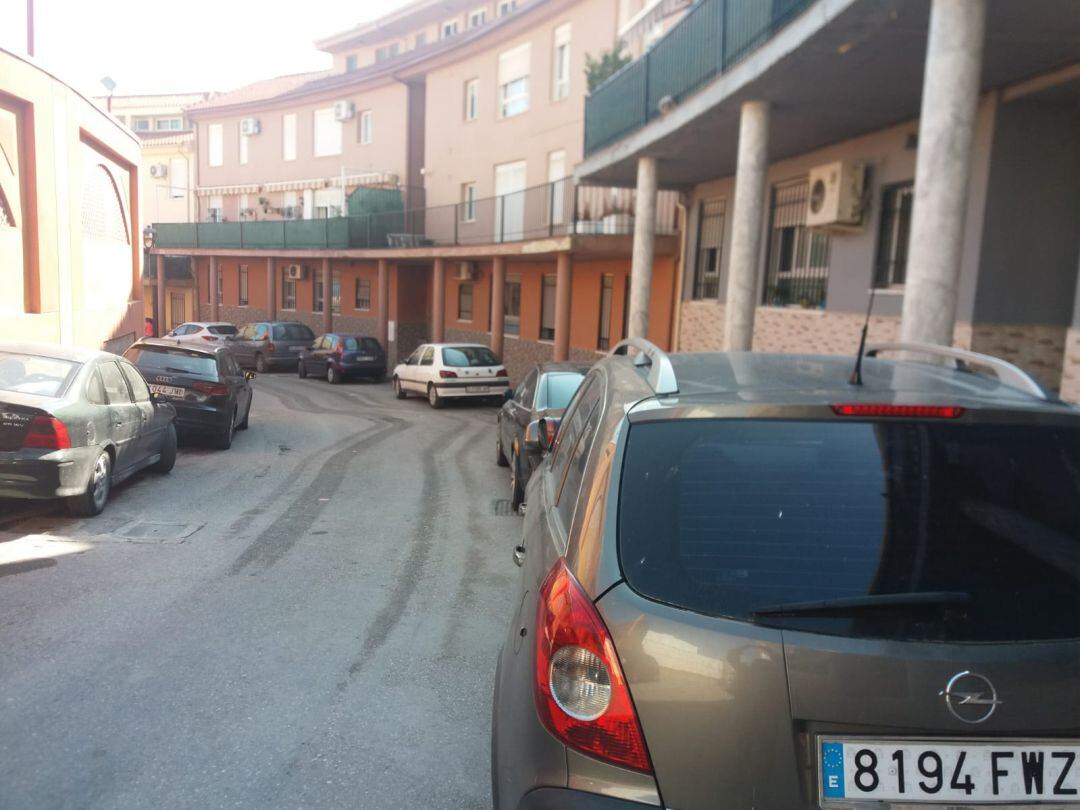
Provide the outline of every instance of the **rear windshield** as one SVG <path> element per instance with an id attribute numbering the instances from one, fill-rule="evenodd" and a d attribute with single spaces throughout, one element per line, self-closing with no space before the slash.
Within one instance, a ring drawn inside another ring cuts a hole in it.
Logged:
<path id="1" fill-rule="evenodd" d="M 574 372 L 558 372 L 545 375 L 544 384 L 541 388 L 541 397 L 537 407 L 544 409 L 565 409 L 579 386 L 585 375 Z"/>
<path id="2" fill-rule="evenodd" d="M 125 357 L 139 368 L 148 381 L 154 383 L 152 376 L 158 374 L 184 374 L 213 378 L 217 378 L 217 363 L 213 356 L 194 352 L 179 347 L 133 346 L 124 353 Z"/>
<path id="3" fill-rule="evenodd" d="M 367 338 L 345 337 L 343 339 L 344 349 L 348 351 L 362 351 L 375 352 L 379 350 L 379 343 L 373 338 Z"/>
<path id="4" fill-rule="evenodd" d="M 313 340 L 315 336 L 311 329 L 303 324 L 277 324 L 272 327 L 272 340 L 298 341 L 309 341 Z"/>
<path id="5" fill-rule="evenodd" d="M 646 597 L 706 614 L 822 633 L 903 640 L 980 642 L 1080 638 L 1080 428 L 978 425 L 960 423 L 724 421 L 688 420 L 636 424 L 630 429 L 621 485 L 618 528 L 621 565 L 630 585 Z M 899 595 L 904 604 L 866 606 L 879 595 Z M 837 608 L 835 600 L 854 598 L 864 604 Z M 923 593 L 926 604 L 912 606 L 912 593 Z"/>
<path id="6" fill-rule="evenodd" d="M 217 335 L 236 335 L 238 331 L 236 327 L 232 325 L 212 325 L 207 327 L 207 330 L 211 333 Z"/>
<path id="7" fill-rule="evenodd" d="M 5 352 L 0 352 L 0 390 L 53 398 L 60 396 L 64 393 L 80 367 L 79 363 L 54 358 Z"/>
<path id="8" fill-rule="evenodd" d="M 462 346 L 464 347 L 448 347 L 442 349 L 443 365 L 454 367 L 477 367 L 496 366 L 500 364 L 498 357 L 489 349 L 485 347 Z"/>

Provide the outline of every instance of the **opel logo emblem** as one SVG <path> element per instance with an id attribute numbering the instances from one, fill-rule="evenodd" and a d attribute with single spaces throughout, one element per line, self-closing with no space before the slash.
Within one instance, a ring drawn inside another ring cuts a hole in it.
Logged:
<path id="1" fill-rule="evenodd" d="M 951 714 L 963 723 L 974 724 L 982 723 L 992 716 L 998 705 L 1004 702 L 999 699 L 994 687 L 988 678 L 975 672 L 965 670 L 956 674 L 948 681 L 944 690 L 938 694 L 944 696 L 946 705 Z"/>

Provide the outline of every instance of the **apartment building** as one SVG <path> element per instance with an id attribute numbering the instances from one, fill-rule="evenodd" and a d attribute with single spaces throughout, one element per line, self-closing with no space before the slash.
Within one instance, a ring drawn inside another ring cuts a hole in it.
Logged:
<path id="1" fill-rule="evenodd" d="M 392 356 L 406 353 L 421 340 L 447 338 L 488 342 L 504 355 L 512 373 L 537 359 L 572 357 L 593 358 L 623 337 L 634 220 L 634 191 L 578 186 L 569 175 L 582 156 L 586 55 L 596 56 L 615 45 L 622 22 L 617 6 L 603 0 L 534 0 L 530 2 L 420 2 L 316 44 L 333 55 L 335 68 L 325 75 L 281 77 L 211 99 L 187 110 L 197 130 L 199 225 L 161 222 L 155 226 L 155 254 L 191 257 L 203 315 L 243 321 L 274 314 L 308 321 L 315 328 L 357 329 L 379 335 Z M 677 257 L 678 196 L 664 193 L 647 229 L 655 234 L 654 302 L 658 311 L 650 337 L 670 346 Z"/>
<path id="2" fill-rule="evenodd" d="M 677 346 L 687 350 L 743 349 L 854 354 L 872 293 L 871 343 L 902 339 L 950 344 L 1011 359 L 1061 396 L 1080 401 L 1080 16 L 1070 0 L 1031 0 L 1022 4 L 976 0 L 789 0 L 754 6 L 735 0 L 701 0 L 650 51 L 596 91 L 586 102 L 586 158 L 576 173 L 583 180 L 635 187 L 643 177 L 689 197 L 678 305 Z"/>
<path id="3" fill-rule="evenodd" d="M 122 351 L 141 332 L 143 312 L 139 279 L 142 245 L 140 237 L 140 151 L 138 138 L 96 104 L 27 58 L 0 49 L 0 73 L 4 78 L 0 99 L 0 340 L 42 341 Z"/>

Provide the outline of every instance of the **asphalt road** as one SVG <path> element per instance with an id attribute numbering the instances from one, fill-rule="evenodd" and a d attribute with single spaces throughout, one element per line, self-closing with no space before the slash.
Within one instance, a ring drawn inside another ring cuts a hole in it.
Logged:
<path id="1" fill-rule="evenodd" d="M 170 476 L 144 474 L 115 490 L 104 515 L 86 522 L 62 518 L 56 506 L 30 511 L 0 501 L 0 808 L 489 808 L 489 722 L 494 663 L 506 621 L 520 517 L 505 515 L 508 476 L 494 464 L 494 407 L 457 404 L 436 412 L 420 399 L 396 402 L 388 385 L 357 383 L 338 386 L 278 373 L 257 378 L 251 425 L 227 452 L 185 446 Z"/>

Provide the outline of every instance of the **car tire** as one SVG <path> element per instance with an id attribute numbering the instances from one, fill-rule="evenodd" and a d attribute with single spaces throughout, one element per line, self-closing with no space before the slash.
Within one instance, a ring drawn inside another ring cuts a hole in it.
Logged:
<path id="1" fill-rule="evenodd" d="M 235 431 L 236 412 L 234 408 L 232 416 L 227 423 L 226 427 L 221 430 L 216 438 L 215 447 L 220 450 L 227 450 L 231 448 Z"/>
<path id="2" fill-rule="evenodd" d="M 498 429 L 499 431 L 499 436 L 497 439 L 497 457 L 496 462 L 499 467 L 508 467 L 509 465 L 503 449 L 501 437 L 501 424 Z"/>
<path id="3" fill-rule="evenodd" d="M 520 462 L 517 453 L 514 453 L 510 462 L 511 476 L 511 508 L 514 514 L 517 514 L 520 507 L 524 501 L 524 488 L 520 479 Z"/>
<path id="4" fill-rule="evenodd" d="M 403 400 L 407 398 L 407 393 L 403 387 L 402 387 L 400 379 L 395 375 L 392 382 L 394 393 L 396 399 Z"/>
<path id="5" fill-rule="evenodd" d="M 161 446 L 159 459 L 150 469 L 156 473 L 167 474 L 172 470 L 175 464 L 177 452 L 177 437 L 175 425 L 170 423 L 167 428 L 165 437 Z"/>
<path id="6" fill-rule="evenodd" d="M 340 383 L 342 379 L 341 373 L 332 365 L 328 364 L 326 374 L 327 383 L 334 385 Z"/>
<path id="7" fill-rule="evenodd" d="M 445 403 L 443 398 L 438 393 L 437 388 L 432 384 L 428 384 L 427 396 L 429 404 L 433 409 L 441 409 Z"/>
<path id="8" fill-rule="evenodd" d="M 249 421 L 251 406 L 251 401 L 250 398 L 243 418 L 236 426 L 236 430 L 244 430 L 248 429 L 249 425 Z"/>
<path id="9" fill-rule="evenodd" d="M 69 513 L 75 516 L 84 517 L 92 517 L 101 513 L 106 505 L 111 489 L 111 477 L 112 459 L 108 451 L 102 450 L 92 467 L 86 490 L 80 494 L 66 499 L 66 506 Z"/>
<path id="10" fill-rule="evenodd" d="M 268 369 L 267 361 L 262 353 L 257 353 L 255 356 L 255 368 L 258 373 L 266 373 Z"/>
<path id="11" fill-rule="evenodd" d="M 308 372 L 304 360 L 300 359 L 298 362 L 298 378 L 307 378 Z"/>

